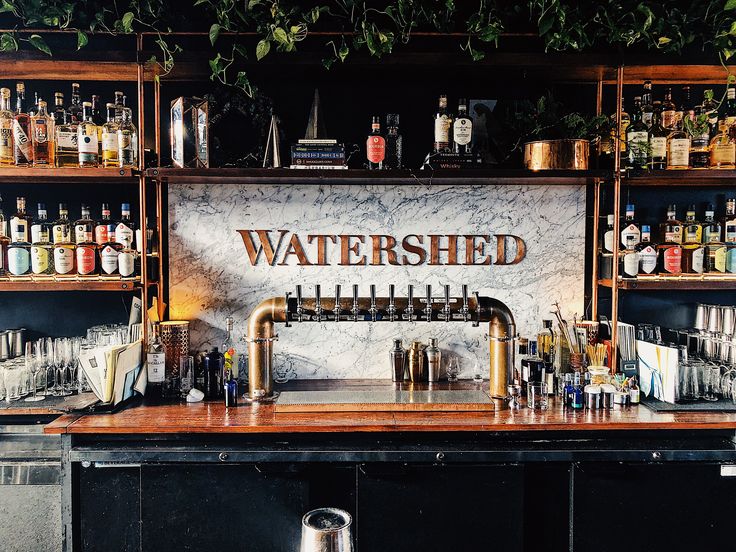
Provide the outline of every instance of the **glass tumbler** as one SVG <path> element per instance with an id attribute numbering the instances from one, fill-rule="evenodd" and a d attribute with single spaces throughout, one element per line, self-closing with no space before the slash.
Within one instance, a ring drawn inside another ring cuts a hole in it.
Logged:
<path id="1" fill-rule="evenodd" d="M 548 407 L 548 402 L 547 385 L 544 383 L 530 383 L 528 387 L 528 407 L 537 410 L 546 410 Z"/>

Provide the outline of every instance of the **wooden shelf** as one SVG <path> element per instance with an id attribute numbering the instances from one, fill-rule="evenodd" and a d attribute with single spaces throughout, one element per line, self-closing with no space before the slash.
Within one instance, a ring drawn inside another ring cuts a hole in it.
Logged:
<path id="1" fill-rule="evenodd" d="M 618 290 L 667 291 L 677 290 L 688 291 L 729 290 L 736 290 L 736 275 L 732 276 L 697 275 L 688 275 L 677 277 L 658 277 L 630 279 L 623 279 L 618 281 Z M 612 288 L 612 279 L 602 279 L 598 281 L 600 286 Z"/>
<path id="2" fill-rule="evenodd" d="M 60 168 L 0 167 L 0 184 L 7 183 L 21 183 L 28 184 L 33 183 L 46 184 L 63 182 L 67 183 L 72 182 L 102 181 L 107 182 L 132 183 L 140 172 L 127 168 Z"/>
<path id="3" fill-rule="evenodd" d="M 702 169 L 690 169 L 688 170 L 663 170 L 647 172 L 639 171 L 631 171 L 623 175 L 622 184 L 632 186 L 692 187 L 705 186 L 714 186 L 733 187 L 736 183 L 736 170 Z"/>
<path id="4" fill-rule="evenodd" d="M 220 168 L 216 169 L 187 169 L 162 168 L 146 170 L 147 176 L 167 181 L 171 183 L 218 184 L 339 184 L 425 185 L 429 184 L 448 185 L 474 184 L 479 185 L 565 185 L 572 186 L 592 183 L 597 178 L 604 178 L 611 175 L 606 171 L 531 171 L 520 169 L 469 169 L 425 171 L 421 170 L 375 171 L 361 169 L 335 170 L 263 169 Z"/>
<path id="5" fill-rule="evenodd" d="M 66 291 L 119 291 L 126 292 L 138 290 L 141 282 L 137 279 L 108 280 L 94 279 L 75 279 L 51 280 L 42 280 L 0 279 L 0 292 L 15 292 Z"/>

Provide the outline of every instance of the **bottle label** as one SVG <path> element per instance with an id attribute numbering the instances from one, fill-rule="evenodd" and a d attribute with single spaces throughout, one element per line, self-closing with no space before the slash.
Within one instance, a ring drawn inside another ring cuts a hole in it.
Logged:
<path id="1" fill-rule="evenodd" d="M 454 122 L 453 129 L 453 137 L 454 143 L 461 145 L 468 145 L 472 138 L 472 123 L 471 119 L 463 117 L 464 118 L 459 118 Z"/>
<path id="2" fill-rule="evenodd" d="M 696 224 L 685 226 L 684 236 L 685 242 L 696 243 L 700 243 L 702 240 L 702 226 Z"/>
<path id="3" fill-rule="evenodd" d="M 12 158 L 13 153 L 12 148 L 13 144 L 12 137 L 12 126 L 8 126 L 3 119 L 0 123 L 0 145 L 0 157 L 7 158 Z"/>
<path id="4" fill-rule="evenodd" d="M 677 274 L 681 273 L 682 249 L 678 246 L 672 246 L 674 247 L 669 247 L 663 250 L 663 267 L 665 272 L 673 274 Z"/>
<path id="5" fill-rule="evenodd" d="M 134 236 L 133 230 L 123 223 L 121 222 L 116 226 L 115 231 L 115 238 L 116 242 L 121 244 L 128 248 L 132 248 Z"/>
<path id="6" fill-rule="evenodd" d="M 686 167 L 689 166 L 689 162 L 690 138 L 674 138 L 669 140 L 669 153 L 667 161 L 667 166 L 682 166 Z"/>
<path id="7" fill-rule="evenodd" d="M 648 146 L 648 133 L 644 131 L 632 131 L 627 134 L 628 145 L 630 152 L 630 159 L 646 157 Z"/>
<path id="8" fill-rule="evenodd" d="M 662 112 L 662 126 L 668 129 L 674 129 L 677 121 L 676 110 L 666 110 Z"/>
<path id="9" fill-rule="evenodd" d="M 50 257 L 49 248 L 45 247 L 31 247 L 31 262 L 32 272 L 35 274 L 43 274 L 48 273 L 51 261 Z"/>
<path id="10" fill-rule="evenodd" d="M 33 129 L 33 136 L 34 142 L 43 144 L 47 142 L 48 138 L 48 126 L 46 120 L 43 118 L 33 119 L 32 127 Z"/>
<path id="11" fill-rule="evenodd" d="M 385 141 L 383 137 L 379 136 L 369 136 L 366 143 L 367 159 L 372 163 L 379 163 L 383 161 L 385 157 Z"/>
<path id="12" fill-rule="evenodd" d="M 726 272 L 731 273 L 736 273 L 736 247 L 728 247 L 726 255 Z"/>
<path id="13" fill-rule="evenodd" d="M 657 264 L 657 253 L 655 249 L 651 246 L 646 246 L 643 250 L 639 252 L 640 264 L 640 274 L 652 274 L 655 272 Z"/>
<path id="14" fill-rule="evenodd" d="M 604 235 L 604 250 L 609 252 L 613 252 L 613 248 L 614 234 L 612 230 L 608 230 Z"/>
<path id="15" fill-rule="evenodd" d="M 151 383 L 163 383 L 165 376 L 165 353 L 149 353 L 147 355 L 147 371 L 148 381 Z"/>
<path id="16" fill-rule="evenodd" d="M 102 250 L 100 254 L 101 262 L 101 267 L 104 273 L 109 275 L 117 273 L 118 269 L 118 251 L 114 247 L 107 245 Z"/>
<path id="17" fill-rule="evenodd" d="M 622 245 L 626 247 L 627 245 L 627 239 L 630 235 L 634 237 L 634 245 L 640 243 L 641 233 L 639 228 L 634 224 L 629 224 L 621 233 L 621 237 Z"/>
<path id="18" fill-rule="evenodd" d="M 96 253 L 95 248 L 87 246 L 81 246 L 76 248 L 77 268 L 78 275 L 86 275 L 93 274 L 95 270 L 96 260 Z"/>
<path id="19" fill-rule="evenodd" d="M 56 138 L 57 142 L 57 149 L 62 150 L 71 150 L 76 152 L 78 148 L 78 142 L 77 133 L 73 131 L 58 130 Z"/>
<path id="20" fill-rule="evenodd" d="M 630 252 L 625 254 L 623 260 L 623 272 L 625 277 L 636 277 L 639 271 L 639 256 L 637 252 Z"/>
<path id="21" fill-rule="evenodd" d="M 666 159 L 667 137 L 651 137 L 650 142 L 651 154 L 652 158 Z"/>
<path id="22" fill-rule="evenodd" d="M 682 243 L 682 226 L 675 226 L 669 231 L 665 232 L 665 241 L 672 243 Z"/>
<path id="23" fill-rule="evenodd" d="M 25 130 L 17 120 L 13 120 L 13 135 L 15 150 L 18 154 L 18 151 L 22 157 L 24 162 L 28 163 L 32 163 L 32 153 L 31 144 L 27 134 L 26 134 Z"/>
<path id="24" fill-rule="evenodd" d="M 653 112 L 654 111 L 642 111 L 642 122 L 648 127 L 652 127 Z"/>
<path id="25" fill-rule="evenodd" d="M 705 243 L 720 242 L 720 227 L 718 226 L 710 227 L 708 226 L 703 229 L 703 242 Z"/>
<path id="26" fill-rule="evenodd" d="M 44 226 L 40 224 L 33 224 L 31 227 L 31 243 L 48 242 L 48 231 L 44 229 Z"/>
<path id="27" fill-rule="evenodd" d="M 107 243 L 111 240 L 111 235 L 115 236 L 114 235 L 114 226 L 109 224 L 98 224 L 95 228 L 95 242 L 100 245 Z"/>
<path id="28" fill-rule="evenodd" d="M 449 143 L 449 134 L 450 120 L 445 114 L 440 117 L 435 119 L 434 131 L 435 143 Z"/>
<path id="29" fill-rule="evenodd" d="M 700 247 L 692 250 L 691 256 L 691 272 L 696 273 L 703 273 L 704 271 L 705 248 Z"/>
<path id="30" fill-rule="evenodd" d="M 59 224 L 52 227 L 53 241 L 54 244 L 66 242 L 70 241 L 70 226 L 65 224 Z"/>
<path id="31" fill-rule="evenodd" d="M 114 152 L 116 156 L 118 153 L 118 140 L 117 133 L 113 132 L 104 132 L 102 135 L 102 148 L 103 152 L 107 151 Z"/>
<path id="32" fill-rule="evenodd" d="M 16 242 L 28 242 L 29 238 L 28 225 L 27 220 L 16 217 L 12 217 L 10 220 L 11 241 Z"/>
<path id="33" fill-rule="evenodd" d="M 724 245 L 716 249 L 713 255 L 713 261 L 711 269 L 717 272 L 724 273 L 726 272 L 727 256 L 727 249 Z"/>
<path id="34" fill-rule="evenodd" d="M 74 252 L 72 248 L 56 247 L 54 250 L 54 266 L 56 274 L 69 274 L 73 272 L 74 268 Z"/>
<path id="35" fill-rule="evenodd" d="M 736 162 L 736 144 L 732 143 L 727 143 L 725 144 L 715 144 L 711 151 L 711 158 L 710 165 L 716 167 L 724 165 L 734 165 Z"/>
<path id="36" fill-rule="evenodd" d="M 28 274 L 30 267 L 30 253 L 28 249 L 19 247 L 10 247 L 8 250 L 8 270 L 10 274 L 18 276 Z"/>
<path id="37" fill-rule="evenodd" d="M 725 241 L 731 243 L 736 242 L 736 220 L 730 220 L 725 223 Z"/>
<path id="38" fill-rule="evenodd" d="M 85 156 L 85 160 L 89 160 L 92 156 L 96 159 L 99 152 L 97 133 L 95 132 L 91 134 L 84 134 L 81 132 L 78 133 L 78 149 L 81 161 L 84 154 L 91 156 L 89 158 Z"/>
<path id="39" fill-rule="evenodd" d="M 133 275 L 134 271 L 135 260 L 135 256 L 134 252 L 130 251 L 123 251 L 118 254 L 118 264 L 120 275 L 123 277 L 129 277 Z"/>
<path id="40" fill-rule="evenodd" d="M 86 225 L 82 224 L 77 224 L 79 225 L 75 225 L 74 229 L 75 243 L 80 243 L 86 240 L 85 239 Z"/>

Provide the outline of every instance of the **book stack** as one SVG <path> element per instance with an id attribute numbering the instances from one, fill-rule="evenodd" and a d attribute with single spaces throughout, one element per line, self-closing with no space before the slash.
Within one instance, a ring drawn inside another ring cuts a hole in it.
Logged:
<path id="1" fill-rule="evenodd" d="M 300 139 L 297 144 L 291 146 L 291 169 L 347 169 L 346 160 L 345 148 L 343 144 L 338 144 L 336 140 L 332 139 Z"/>
<path id="2" fill-rule="evenodd" d="M 460 169 L 483 168 L 482 160 L 478 155 L 471 153 L 466 154 L 446 153 L 430 153 L 425 159 L 422 168 L 426 170 L 449 169 Z"/>

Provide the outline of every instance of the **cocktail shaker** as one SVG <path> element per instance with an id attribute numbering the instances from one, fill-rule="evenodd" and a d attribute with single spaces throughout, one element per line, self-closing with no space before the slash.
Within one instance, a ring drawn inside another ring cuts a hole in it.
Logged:
<path id="1" fill-rule="evenodd" d="M 21 356 L 24 354 L 25 338 L 25 328 L 21 328 L 19 329 L 15 329 L 9 330 L 10 358 L 16 358 Z"/>
<path id="2" fill-rule="evenodd" d="M 437 346 L 437 338 L 430 338 L 429 345 L 426 349 L 427 361 L 427 366 L 428 382 L 439 382 L 441 361 L 441 351 Z"/>
<path id="3" fill-rule="evenodd" d="M 9 341 L 10 333 L 7 331 L 2 331 L 0 334 L 0 360 L 8 360 L 10 356 L 10 345 Z"/>
<path id="4" fill-rule="evenodd" d="M 414 340 L 408 353 L 408 368 L 410 380 L 413 382 L 417 382 L 426 381 L 424 361 L 424 356 L 423 343 Z"/>
<path id="5" fill-rule="evenodd" d="M 389 355 L 392 377 L 392 381 L 397 382 L 404 381 L 405 377 L 406 359 L 406 350 L 403 348 L 401 339 L 393 339 L 394 344 L 392 349 L 390 350 Z"/>
<path id="6" fill-rule="evenodd" d="M 335 508 L 320 508 L 308 512 L 302 519 L 302 530 L 300 552 L 353 552 L 353 547 L 351 530 L 352 518 L 348 512 Z"/>

